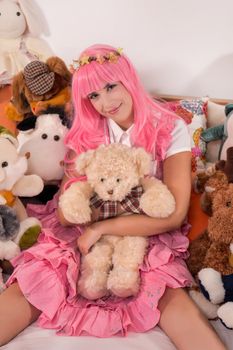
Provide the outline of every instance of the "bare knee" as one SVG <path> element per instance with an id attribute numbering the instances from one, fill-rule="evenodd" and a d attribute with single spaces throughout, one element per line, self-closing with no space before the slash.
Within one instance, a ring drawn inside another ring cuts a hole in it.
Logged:
<path id="1" fill-rule="evenodd" d="M 1 309 L 0 318 L 0 347 L 8 342 L 39 317 L 40 311 L 32 305 L 27 301 L 19 287 L 18 283 L 14 283 L 7 288 L 0 296 L 0 311 Z"/>

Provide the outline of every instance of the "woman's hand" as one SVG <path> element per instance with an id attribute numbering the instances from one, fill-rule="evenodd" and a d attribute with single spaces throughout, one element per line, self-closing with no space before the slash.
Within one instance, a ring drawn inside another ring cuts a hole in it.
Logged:
<path id="1" fill-rule="evenodd" d="M 77 240 L 77 244 L 79 249 L 82 254 L 86 255 L 91 247 L 101 238 L 102 234 L 100 228 L 101 228 L 101 224 L 100 223 L 96 223 L 87 227 L 84 232 Z"/>

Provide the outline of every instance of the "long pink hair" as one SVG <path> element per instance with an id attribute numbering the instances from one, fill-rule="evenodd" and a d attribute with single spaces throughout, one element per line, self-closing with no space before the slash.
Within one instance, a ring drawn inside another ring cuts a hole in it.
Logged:
<path id="1" fill-rule="evenodd" d="M 103 88 L 106 83 L 117 82 L 121 82 L 131 95 L 133 101 L 134 121 L 134 125 L 131 136 L 132 145 L 143 147 L 149 152 L 155 154 L 155 145 L 158 144 L 160 149 L 164 149 L 163 143 L 167 143 L 171 129 L 168 130 L 169 121 L 174 121 L 177 117 L 171 112 L 154 101 L 148 94 L 143 87 L 133 66 L 126 56 L 123 53 L 115 63 L 107 61 L 102 64 L 95 61 L 82 66 L 74 73 L 72 87 L 72 93 L 74 109 L 74 119 L 73 124 L 66 138 L 65 143 L 78 154 L 90 149 L 94 149 L 100 145 L 109 142 L 107 123 L 106 119 L 97 112 L 92 105 L 87 96 L 92 92 Z M 85 56 L 103 56 L 115 51 L 115 48 L 107 45 L 94 45 L 85 50 L 80 57 Z M 160 153 L 160 157 L 163 157 L 157 148 L 156 153 Z"/>

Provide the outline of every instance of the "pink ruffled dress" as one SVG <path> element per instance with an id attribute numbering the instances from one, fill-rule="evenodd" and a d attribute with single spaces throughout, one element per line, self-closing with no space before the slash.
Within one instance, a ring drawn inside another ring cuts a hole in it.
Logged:
<path id="1" fill-rule="evenodd" d="M 153 236 L 151 237 L 148 252 L 140 269 L 141 275 L 141 286 L 137 297 L 121 298 L 112 296 L 93 301 L 88 300 L 77 294 L 76 285 L 79 276 L 80 256 L 76 243 L 77 238 L 82 232 L 82 227 L 78 226 L 66 227 L 61 226 L 56 212 L 57 206 L 57 196 L 45 206 L 32 205 L 28 207 L 28 214 L 36 217 L 42 222 L 43 230 L 39 237 L 38 244 L 23 252 L 12 261 L 15 269 L 8 281 L 8 285 L 17 280 L 24 295 L 28 301 L 42 312 L 38 320 L 38 325 L 44 328 L 55 329 L 59 335 L 70 335 L 74 336 L 85 335 L 90 335 L 98 337 L 110 337 L 114 335 L 126 336 L 128 332 L 144 332 L 152 328 L 159 322 L 160 314 L 158 307 L 158 303 L 167 287 L 174 288 L 185 287 L 191 285 L 192 279 L 184 261 L 187 256 L 188 240 L 186 236 L 189 228 L 185 223 L 180 230 Z M 160 134 L 163 139 L 163 150 L 168 145 L 169 137 L 164 137 L 171 132 L 172 126 L 168 127 L 168 122 Z"/>

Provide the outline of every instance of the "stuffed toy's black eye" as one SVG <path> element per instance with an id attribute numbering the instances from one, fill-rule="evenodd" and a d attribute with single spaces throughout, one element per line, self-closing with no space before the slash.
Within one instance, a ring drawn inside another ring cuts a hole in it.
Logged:
<path id="1" fill-rule="evenodd" d="M 19 16 L 22 14 L 20 12 L 16 12 L 16 15 Z"/>
<path id="2" fill-rule="evenodd" d="M 44 134 L 41 135 L 42 140 L 43 139 L 47 139 L 48 137 L 48 135 L 44 133 Z"/>
<path id="3" fill-rule="evenodd" d="M 226 206 L 229 207 L 231 207 L 231 201 L 227 201 L 229 202 L 226 202 Z"/>
<path id="4" fill-rule="evenodd" d="M 60 140 L 60 136 L 59 135 L 55 135 L 54 138 L 55 141 L 59 141 Z"/>
<path id="5" fill-rule="evenodd" d="M 103 181 L 106 179 L 102 178 L 100 180 L 101 182 L 105 182 Z"/>
<path id="6" fill-rule="evenodd" d="M 117 177 L 116 182 L 119 183 L 120 181 L 119 177 L 118 179 Z"/>
<path id="7" fill-rule="evenodd" d="M 7 167 L 8 166 L 8 162 L 7 161 L 3 161 L 5 162 L 1 162 L 3 163 L 1 164 L 2 168 Z"/>

